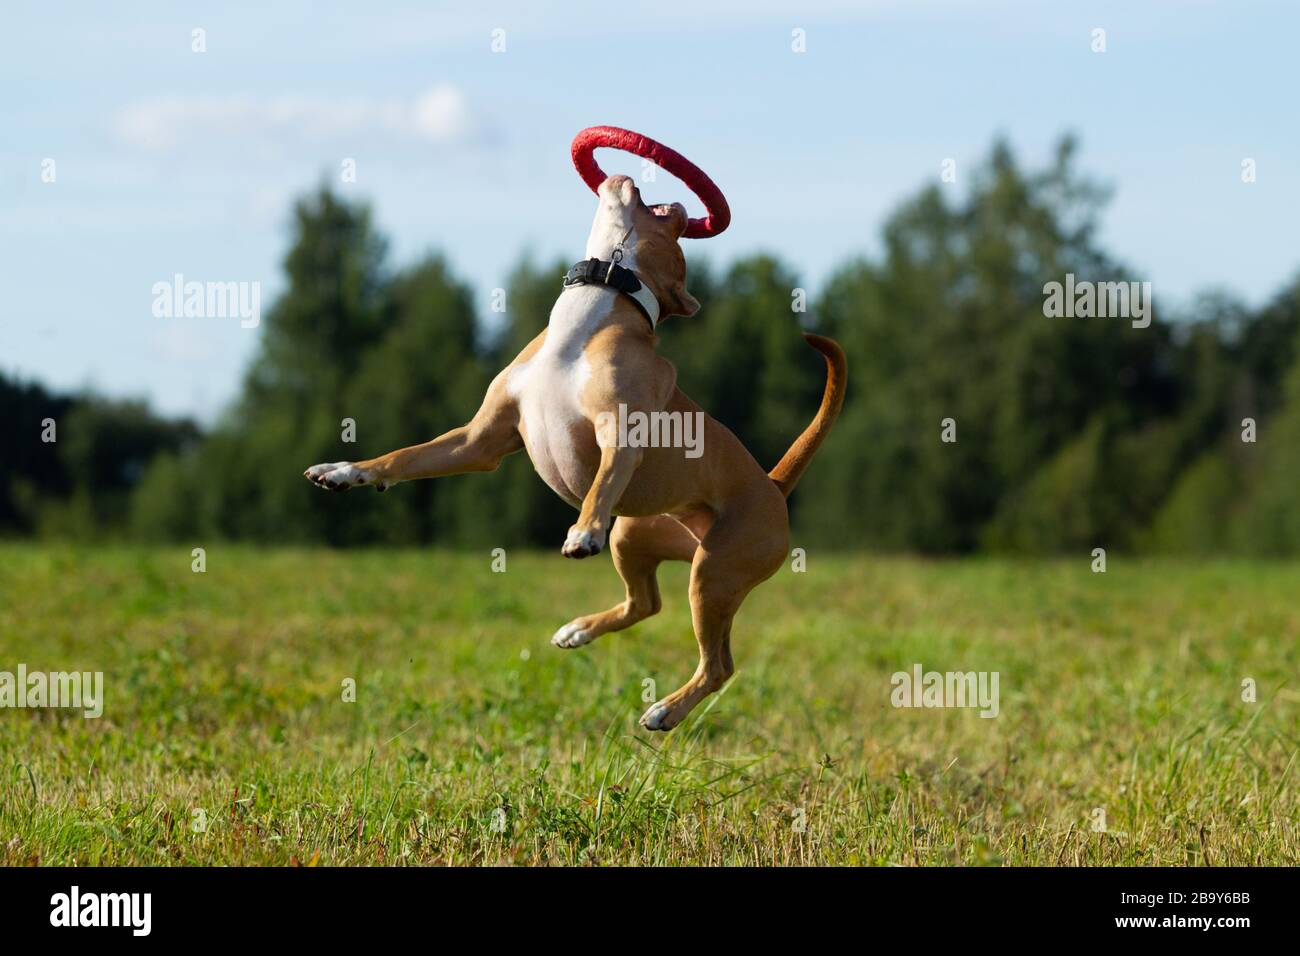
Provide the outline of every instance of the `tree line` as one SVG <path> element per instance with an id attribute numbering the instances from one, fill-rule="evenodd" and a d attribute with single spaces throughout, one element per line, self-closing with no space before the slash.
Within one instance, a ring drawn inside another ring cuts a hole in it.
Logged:
<path id="1" fill-rule="evenodd" d="M 940 183 L 922 189 L 888 217 L 880 255 L 848 260 L 809 301 L 794 270 L 774 255 L 751 255 L 725 268 L 691 257 L 687 285 L 703 306 L 697 316 L 661 325 L 661 351 L 677 365 L 681 388 L 739 435 L 761 464 L 772 466 L 816 411 L 824 376 L 821 360 L 798 334 L 804 326 L 838 339 L 847 351 L 851 378 L 844 413 L 791 501 L 796 543 L 809 546 L 931 553 L 1002 552 L 1040 554 L 1104 547 L 1132 552 L 1300 554 L 1300 500 L 1294 477 L 1300 464 L 1300 279 L 1294 279 L 1258 310 L 1221 291 L 1208 291 L 1175 314 L 1156 301 L 1155 320 L 1143 328 L 1122 318 L 1068 317 L 1044 308 L 1046 283 L 1139 281 L 1097 238 L 1108 192 L 1076 170 L 1075 143 L 1066 137 L 1044 169 L 1025 170 L 998 141 L 963 193 Z M 506 284 L 505 312 L 480 315 L 475 295 L 438 254 L 395 269 L 369 209 L 321 188 L 295 203 L 293 239 L 283 264 L 288 286 L 263 319 L 260 349 L 232 406 L 207 430 L 154 415 L 141 403 L 54 394 L 36 385 L 0 378 L 0 437 L 8 459 L 0 483 L 0 534 L 60 537 L 357 545 L 559 546 L 573 514 L 535 475 L 524 453 L 508 458 L 497 472 L 405 484 L 382 496 L 368 490 L 324 495 L 301 478 L 303 467 L 321 461 L 361 459 L 435 436 L 472 416 L 492 375 L 544 327 L 568 262 L 521 260 Z M 57 426 L 57 442 L 41 440 L 46 420 Z M 345 418 L 354 422 L 355 444 L 343 441 Z"/>

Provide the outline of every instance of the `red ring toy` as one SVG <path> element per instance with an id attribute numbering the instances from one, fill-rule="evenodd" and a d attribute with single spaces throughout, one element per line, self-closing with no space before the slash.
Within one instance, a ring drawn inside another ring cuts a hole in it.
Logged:
<path id="1" fill-rule="evenodd" d="M 705 238 L 718 235 L 728 227 L 731 216 L 728 204 L 719 189 L 705 173 L 678 153 L 650 138 L 625 129 L 609 126 L 595 126 L 580 131 L 572 142 L 572 159 L 582 179 L 595 192 L 607 177 L 593 158 L 594 149 L 602 147 L 620 149 L 651 161 L 686 184 L 703 203 L 708 213 L 705 218 L 691 218 L 683 234 L 683 238 Z"/>

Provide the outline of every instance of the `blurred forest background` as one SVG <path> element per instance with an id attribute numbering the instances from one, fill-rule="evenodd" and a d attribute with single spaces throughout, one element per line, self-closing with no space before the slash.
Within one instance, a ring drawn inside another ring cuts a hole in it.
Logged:
<path id="1" fill-rule="evenodd" d="M 703 306 L 695 319 L 673 318 L 661 328 L 661 351 L 677 364 L 680 387 L 740 436 L 764 467 L 772 466 L 813 415 L 823 389 L 824 365 L 799 335 L 801 324 L 840 340 L 850 359 L 850 391 L 842 417 L 791 501 L 796 544 L 826 547 L 931 553 L 1003 552 L 1041 554 L 1103 546 L 1126 552 L 1300 554 L 1300 275 L 1257 311 L 1214 289 L 1175 315 L 1156 297 L 1154 323 L 1140 330 L 1124 319 L 1044 318 L 1042 285 L 1070 273 L 1097 281 L 1142 279 L 1100 246 L 1097 235 L 1107 191 L 1078 173 L 1068 137 L 1048 169 L 1022 170 L 1005 144 L 996 143 L 967 194 L 931 185 L 898 208 L 884 227 L 882 255 L 845 261 L 802 315 L 791 310 L 798 276 L 776 256 L 753 256 L 722 269 L 692 256 L 687 285 Z M 369 211 L 322 189 L 294 207 L 294 239 L 283 263 L 289 288 L 263 316 L 260 354 L 247 373 L 241 396 L 211 430 L 154 415 L 144 403 L 55 393 L 0 375 L 0 535 L 12 537 L 295 543 L 559 547 L 573 514 L 536 476 L 524 453 L 509 458 L 497 472 L 406 484 L 387 493 L 324 494 L 300 477 L 313 462 L 360 459 L 428 439 L 469 419 L 493 374 L 544 326 L 568 262 L 520 262 L 509 281 L 504 325 L 489 326 L 469 289 L 438 256 L 395 268 Z M 944 418 L 957 422 L 957 442 L 939 441 Z M 356 444 L 341 441 L 343 418 L 356 419 Z M 40 440 L 45 418 L 57 422 L 57 442 Z M 1242 441 L 1245 418 L 1257 422 L 1257 442 Z"/>

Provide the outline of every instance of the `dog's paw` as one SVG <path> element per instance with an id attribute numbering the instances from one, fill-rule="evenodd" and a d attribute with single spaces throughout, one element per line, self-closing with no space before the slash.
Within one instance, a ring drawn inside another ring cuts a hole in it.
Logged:
<path id="1" fill-rule="evenodd" d="M 676 717 L 672 707 L 663 701 L 654 704 L 640 717 L 639 724 L 645 729 L 651 731 L 660 731 L 665 732 L 672 729 L 678 723 L 680 718 Z"/>
<path id="2" fill-rule="evenodd" d="M 580 647 L 594 640 L 596 635 L 589 629 L 582 626 L 577 620 L 563 626 L 552 636 L 551 643 L 558 647 L 568 649 Z"/>
<path id="3" fill-rule="evenodd" d="M 569 531 L 562 549 L 562 554 L 566 557 L 579 559 L 598 554 L 603 548 L 605 541 L 605 533 L 598 531 L 589 531 L 582 529 L 575 525 Z"/>
<path id="4" fill-rule="evenodd" d="M 322 488 L 339 491 L 358 486 L 373 485 L 380 491 L 386 490 L 388 483 L 375 480 L 373 475 L 349 462 L 320 463 L 310 467 L 304 473 L 305 478 Z"/>

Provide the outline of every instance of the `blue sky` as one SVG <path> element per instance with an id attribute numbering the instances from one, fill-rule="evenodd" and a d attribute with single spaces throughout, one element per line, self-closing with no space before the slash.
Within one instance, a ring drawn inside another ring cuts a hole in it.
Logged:
<path id="1" fill-rule="evenodd" d="M 959 182 L 1000 132 L 1026 163 L 1041 163 L 1064 130 L 1082 137 L 1081 167 L 1116 189 L 1102 239 L 1156 290 L 1157 311 L 1215 286 L 1261 303 L 1300 267 L 1294 220 L 1300 201 L 1300 134 L 1295 105 L 1300 73 L 1294 49 L 1300 5 L 1288 2 L 919 0 L 685 3 L 228 3 L 213 11 L 166 3 L 47 3 L 6 3 L 0 49 L 4 133 L 0 145 L 0 369 L 64 389 L 91 386 L 108 395 L 148 397 L 157 408 L 210 421 L 234 395 L 261 333 L 233 319 L 155 318 L 151 286 L 181 272 L 187 279 L 260 281 L 264 310 L 279 289 L 291 198 L 329 177 L 344 194 L 370 199 L 397 265 L 437 248 L 474 287 L 485 317 L 491 294 L 526 250 L 543 260 L 580 257 L 595 205 L 568 160 L 569 140 L 583 126 L 605 123 L 644 131 L 697 161 L 725 191 L 734 212 L 730 231 L 695 250 L 720 263 L 757 250 L 779 253 L 815 293 L 833 267 L 857 253 L 877 251 L 880 225 L 900 200 L 938 177 L 943 159 L 956 158 Z M 698 215 L 684 188 L 663 174 L 643 191 L 649 201 L 683 200 Z M 639 160 L 606 151 L 597 155 L 607 172 L 640 173 Z M 338 182 L 345 158 L 356 160 L 357 182 Z M 1255 159 L 1257 182 L 1241 183 L 1241 161 Z M 1093 29 L 1106 30 L 1106 53 L 1091 52 Z M 806 31 L 806 53 L 791 52 L 793 29 Z M 191 52 L 193 29 L 205 30 L 206 53 Z M 45 159 L 55 160 L 55 182 L 41 181 Z M 505 30 L 505 53 L 490 49 L 496 29 Z"/>

